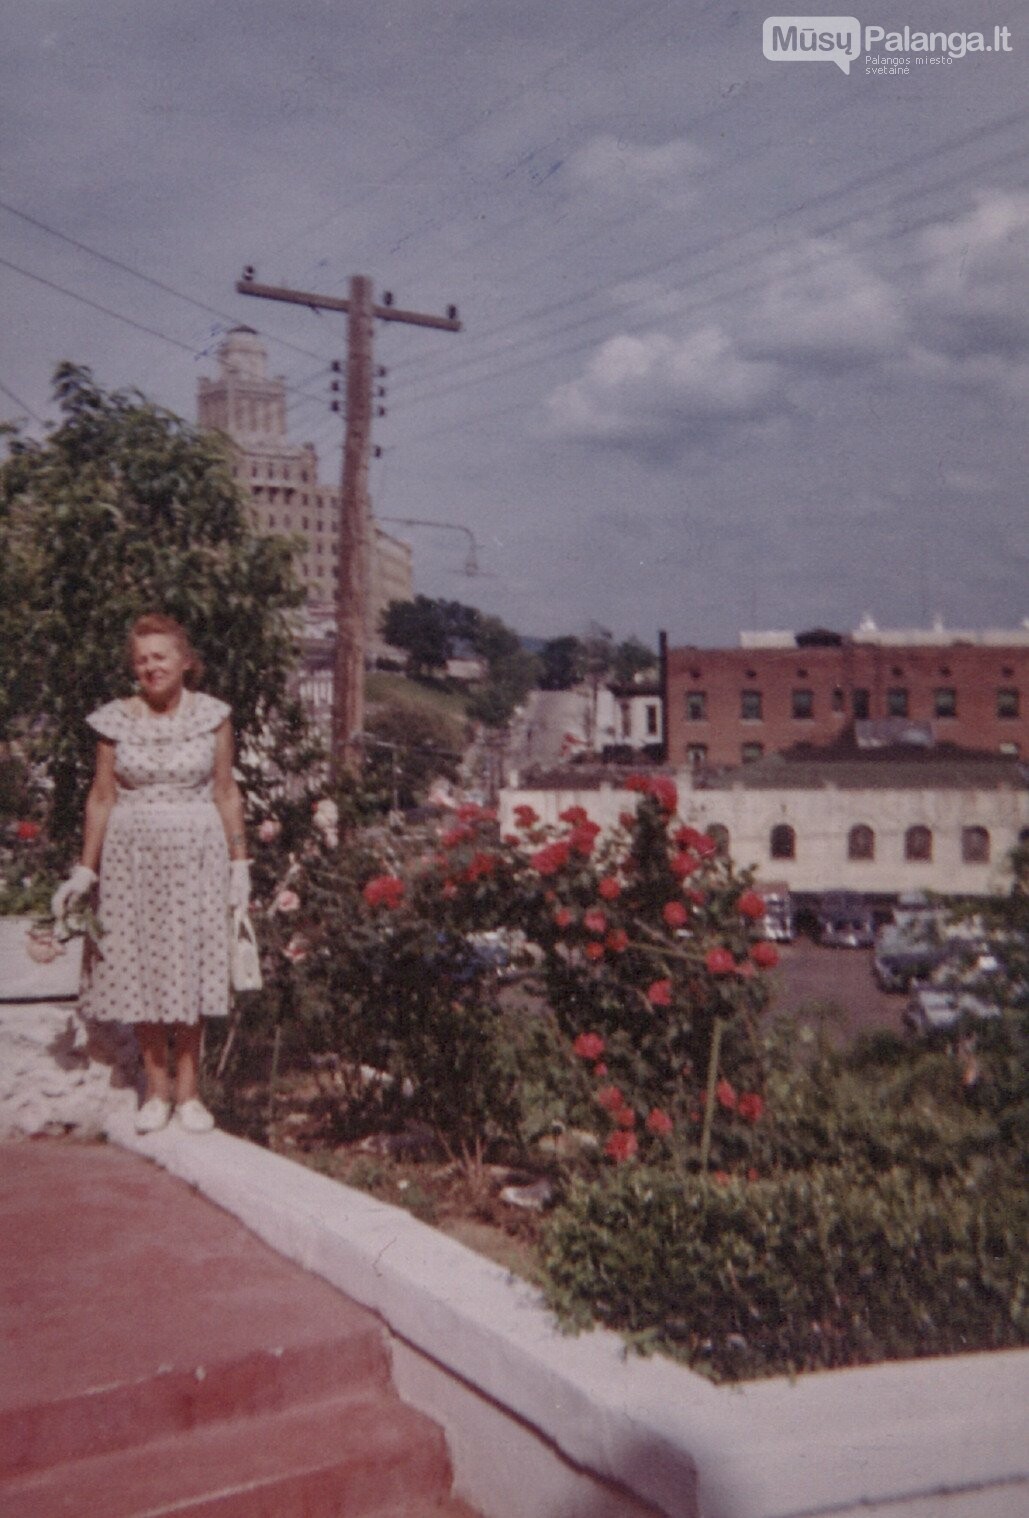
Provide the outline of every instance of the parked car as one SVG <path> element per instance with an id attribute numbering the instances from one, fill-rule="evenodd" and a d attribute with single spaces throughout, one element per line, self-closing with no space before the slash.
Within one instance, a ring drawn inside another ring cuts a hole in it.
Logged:
<path id="1" fill-rule="evenodd" d="M 840 891 L 826 893 L 821 900 L 818 911 L 818 929 L 819 941 L 825 946 L 864 948 L 872 946 L 875 940 L 875 928 L 872 910 L 857 893 Z"/>
<path id="2" fill-rule="evenodd" d="M 767 884 L 757 883 L 756 888 L 765 902 L 765 913 L 759 925 L 764 939 L 779 942 L 792 942 L 796 935 L 796 916 L 793 902 L 788 886 L 783 882 L 772 882 Z"/>
<path id="3" fill-rule="evenodd" d="M 979 1022 L 995 1018 L 1001 1015 L 1000 1007 L 967 990 L 935 986 L 930 983 L 915 983 L 903 1015 L 904 1024 L 914 1033 L 920 1035 L 948 1032 L 955 1028 L 964 1017 Z"/>
<path id="4" fill-rule="evenodd" d="M 913 919 L 901 925 L 895 922 L 884 925 L 876 935 L 873 959 L 873 974 L 881 989 L 888 992 L 905 992 L 913 981 L 927 979 L 946 956 L 946 947 L 940 940 L 934 927 L 929 923 Z"/>

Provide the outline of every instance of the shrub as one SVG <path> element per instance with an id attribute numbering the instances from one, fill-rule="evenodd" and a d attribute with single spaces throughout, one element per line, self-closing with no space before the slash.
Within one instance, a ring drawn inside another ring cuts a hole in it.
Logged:
<path id="1" fill-rule="evenodd" d="M 633 1336 L 640 1346 L 663 1349 L 720 1379 L 1023 1344 L 1027 1337 L 1025 1239 L 1029 1206 L 1015 1166 L 990 1167 L 973 1185 L 967 1178 L 939 1181 L 896 1166 L 873 1180 L 843 1164 L 762 1180 L 677 1175 L 665 1168 L 635 1167 L 605 1171 L 594 1183 L 576 1182 L 544 1231 L 544 1262 L 549 1300 L 568 1325 L 599 1321 Z"/>

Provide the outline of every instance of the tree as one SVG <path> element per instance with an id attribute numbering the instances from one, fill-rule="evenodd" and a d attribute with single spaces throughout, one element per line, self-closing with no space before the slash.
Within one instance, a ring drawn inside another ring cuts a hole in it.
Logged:
<path id="1" fill-rule="evenodd" d="M 128 628 L 136 616 L 151 609 L 166 612 L 183 623 L 207 666 L 205 687 L 230 703 L 247 789 L 269 784 L 268 758 L 273 748 L 286 769 L 309 762 L 308 732 L 289 688 L 295 660 L 293 613 L 303 600 L 288 539 L 260 537 L 250 530 L 244 498 L 232 479 L 229 455 L 217 437 L 199 432 L 135 392 L 103 392 L 86 368 L 63 363 L 53 381 L 63 420 L 43 444 L 14 437 L 0 471 L 0 690 L 0 737 L 31 731 L 40 738 L 41 760 L 53 784 L 52 835 L 65 843 L 78 832 L 95 742 L 83 719 L 98 704 L 132 690 L 124 653 Z"/>
<path id="2" fill-rule="evenodd" d="M 614 682 L 620 685 L 631 685 L 638 675 L 655 668 L 657 661 L 656 656 L 650 648 L 634 637 L 630 637 L 615 647 L 612 663 L 611 674 Z"/>
<path id="3" fill-rule="evenodd" d="M 380 620 L 381 631 L 387 643 L 408 653 L 410 674 L 417 679 L 445 666 L 451 653 L 452 639 L 443 603 L 418 594 L 413 601 L 391 601 Z"/>
<path id="4" fill-rule="evenodd" d="M 543 690 L 553 691 L 570 689 L 582 677 L 584 657 L 579 639 L 571 634 L 546 640 L 540 653 L 541 674 L 539 683 Z"/>

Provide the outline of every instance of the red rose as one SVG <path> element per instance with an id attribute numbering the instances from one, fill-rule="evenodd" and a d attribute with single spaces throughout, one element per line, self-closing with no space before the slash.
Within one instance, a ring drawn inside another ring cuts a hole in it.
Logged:
<path id="1" fill-rule="evenodd" d="M 608 1112 L 615 1112 L 625 1105 L 622 1094 L 617 1086 L 607 1086 L 599 1089 L 596 1094 L 597 1103 Z"/>
<path id="2" fill-rule="evenodd" d="M 713 1173 L 713 1180 L 720 1185 L 725 1185 L 729 1183 L 731 1178 L 729 1174 L 723 1170 L 718 1170 Z"/>
<path id="3" fill-rule="evenodd" d="M 763 898 L 756 892 L 752 890 L 747 890 L 742 893 L 737 902 L 737 909 L 741 915 L 756 920 L 762 918 L 765 912 L 765 903 Z"/>
<path id="4" fill-rule="evenodd" d="M 567 864 L 569 856 L 569 846 L 567 842 L 563 841 L 545 846 L 530 857 L 529 863 L 542 877 L 550 877 Z"/>
<path id="5" fill-rule="evenodd" d="M 608 1068 L 605 1063 L 601 1062 L 595 1065 L 592 1072 L 594 1077 L 598 1079 L 606 1077 L 608 1073 Z"/>
<path id="6" fill-rule="evenodd" d="M 567 928 L 574 921 L 574 915 L 571 909 L 565 906 L 556 908 L 553 914 L 553 920 L 557 927 L 561 929 Z"/>
<path id="7" fill-rule="evenodd" d="M 582 806 L 577 805 L 568 808 L 559 815 L 559 820 L 573 826 L 590 820 L 586 811 Z"/>
<path id="8" fill-rule="evenodd" d="M 670 979 L 660 979 L 651 983 L 646 994 L 648 1000 L 652 1006 L 669 1007 L 672 1002 L 672 985 Z"/>
<path id="9" fill-rule="evenodd" d="M 385 906 L 391 909 L 400 905 L 405 891 L 404 882 L 396 876 L 382 875 L 373 878 L 367 882 L 363 890 L 364 899 L 370 907 Z"/>
<path id="10" fill-rule="evenodd" d="M 624 789 L 629 791 L 644 794 L 648 794 L 650 787 L 649 778 L 639 774 L 635 774 L 628 777 L 624 782 Z"/>
<path id="11" fill-rule="evenodd" d="M 598 936 L 603 935 L 607 927 L 607 920 L 604 912 L 596 908 L 590 908 L 583 914 L 583 925 L 587 931 Z"/>
<path id="12" fill-rule="evenodd" d="M 607 949 L 612 952 L 617 953 L 624 952 L 628 947 L 629 940 L 627 932 L 623 929 L 617 928 L 609 931 L 604 941 Z"/>
<path id="13" fill-rule="evenodd" d="M 662 909 L 662 916 L 667 925 L 673 928 L 681 928 L 688 921 L 688 911 L 680 901 L 673 900 L 666 903 Z"/>
<path id="14" fill-rule="evenodd" d="M 636 818 L 634 814 L 627 812 L 621 812 L 619 815 L 619 824 L 624 830 L 628 831 L 632 830 L 636 822 Z"/>
<path id="15" fill-rule="evenodd" d="M 764 969 L 771 969 L 779 964 L 779 954 L 775 945 L 766 941 L 760 941 L 752 946 L 750 950 L 750 956 L 755 964 Z"/>
<path id="16" fill-rule="evenodd" d="M 717 844 L 712 838 L 705 834 L 702 834 L 693 846 L 696 852 L 703 858 L 709 858 L 717 852 Z"/>
<path id="17" fill-rule="evenodd" d="M 584 857 L 589 857 L 594 847 L 596 839 L 601 830 L 597 824 L 587 820 L 576 825 L 569 836 L 567 843 L 574 852 Z"/>
<path id="18" fill-rule="evenodd" d="M 455 814 L 458 820 L 462 822 L 477 821 L 483 819 L 483 812 L 478 804 L 471 802 L 466 802 L 458 806 Z"/>
<path id="19" fill-rule="evenodd" d="M 716 1098 L 720 1105 L 729 1111 L 737 1107 L 737 1095 L 733 1086 L 724 1076 L 718 1083 L 715 1089 Z"/>
<path id="20" fill-rule="evenodd" d="M 684 825 L 673 834 L 673 842 L 682 849 L 695 849 L 697 845 L 702 839 L 703 835 L 691 826 Z"/>
<path id="21" fill-rule="evenodd" d="M 634 1133 L 620 1128 L 610 1137 L 605 1145 L 604 1152 L 606 1156 L 618 1162 L 622 1162 L 631 1158 L 636 1154 L 638 1147 L 638 1142 Z"/>
<path id="22" fill-rule="evenodd" d="M 39 836 L 41 829 L 39 824 L 30 820 L 23 820 L 18 822 L 15 830 L 18 841 L 33 841 Z"/>
<path id="23" fill-rule="evenodd" d="M 747 1172 L 747 1181 L 752 1182 L 759 1180 L 759 1170 L 755 1167 L 750 1167 Z"/>
<path id="24" fill-rule="evenodd" d="M 732 973 L 735 968 L 735 961 L 732 954 L 725 948 L 717 947 L 708 951 L 705 960 L 705 965 L 708 972 L 713 975 L 723 975 Z"/>
<path id="25" fill-rule="evenodd" d="M 604 900 L 612 901 L 618 898 L 621 893 L 621 887 L 619 881 L 613 876 L 604 876 L 598 883 L 597 889 L 599 894 Z"/>
<path id="26" fill-rule="evenodd" d="M 629 1106 L 622 1106 L 612 1114 L 614 1120 L 622 1129 L 630 1129 L 635 1127 L 636 1123 L 636 1114 Z"/>
<path id="27" fill-rule="evenodd" d="M 747 1092 L 740 1095 L 737 1105 L 737 1111 L 744 1120 L 751 1123 L 758 1123 L 764 1111 L 764 1100 L 760 1094 L 752 1092 Z"/>
<path id="28" fill-rule="evenodd" d="M 573 1049 L 576 1054 L 585 1059 L 596 1060 L 605 1050 L 605 1041 L 603 1036 L 595 1032 L 587 1032 L 579 1034 L 573 1044 Z"/>
<path id="29" fill-rule="evenodd" d="M 497 864 L 496 856 L 489 853 L 480 851 L 473 855 L 467 870 L 467 879 L 473 882 L 483 876 L 490 875 L 495 871 Z"/>
<path id="30" fill-rule="evenodd" d="M 520 804 L 514 808 L 514 816 L 518 826 L 524 830 L 529 829 L 540 820 L 538 813 L 529 804 Z"/>
<path id="31" fill-rule="evenodd" d="M 676 785 L 669 777 L 659 775 L 652 778 L 648 788 L 663 810 L 669 814 L 673 814 L 677 810 L 678 796 Z"/>
<path id="32" fill-rule="evenodd" d="M 470 839 L 473 835 L 472 830 L 466 826 L 462 825 L 449 830 L 440 837 L 441 846 L 445 849 L 451 849 Z"/>
<path id="33" fill-rule="evenodd" d="M 673 1130 L 674 1126 L 672 1119 L 661 1109 L 653 1108 L 646 1120 L 646 1127 L 650 1133 L 661 1136 L 670 1134 Z"/>
<path id="34" fill-rule="evenodd" d="M 598 961 L 602 959 L 605 951 L 602 943 L 595 941 L 591 941 L 584 946 L 584 952 L 587 958 L 592 961 Z"/>
<path id="35" fill-rule="evenodd" d="M 673 875 L 680 880 L 692 873 L 698 868 L 698 861 L 688 853 L 680 852 L 670 858 L 669 866 Z"/>

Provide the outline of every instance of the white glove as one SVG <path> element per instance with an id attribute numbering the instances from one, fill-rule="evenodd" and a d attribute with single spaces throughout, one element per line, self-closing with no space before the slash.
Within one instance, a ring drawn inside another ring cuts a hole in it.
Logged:
<path id="1" fill-rule="evenodd" d="M 231 909 L 238 908 L 245 911 L 248 907 L 251 893 L 250 865 L 248 860 L 233 860 L 230 864 L 230 874 L 228 900 L 228 904 Z"/>
<path id="2" fill-rule="evenodd" d="M 57 888 L 51 900 L 51 914 L 58 922 L 62 919 L 73 901 L 87 894 L 98 879 L 97 874 L 89 867 L 79 864 L 74 867 L 70 876 Z"/>

